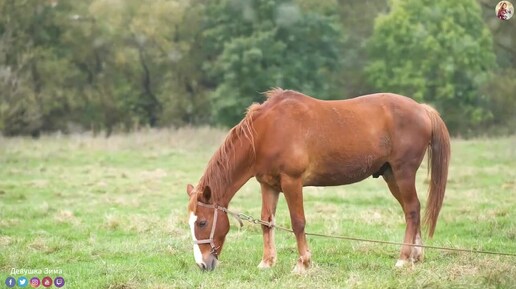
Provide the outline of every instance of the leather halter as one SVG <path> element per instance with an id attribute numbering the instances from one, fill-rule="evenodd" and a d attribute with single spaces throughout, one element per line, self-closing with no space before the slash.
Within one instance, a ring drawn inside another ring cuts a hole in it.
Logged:
<path id="1" fill-rule="evenodd" d="M 218 213 L 219 210 L 228 213 L 227 209 L 223 207 L 216 205 L 211 205 L 200 202 L 197 202 L 198 205 L 206 208 L 210 208 L 214 209 L 214 214 L 212 226 L 209 239 L 198 240 L 194 240 L 193 243 L 197 245 L 202 244 L 210 244 L 211 248 L 211 249 L 210 253 L 216 257 L 217 257 L 217 251 L 218 247 L 215 246 L 214 239 L 213 239 L 215 231 L 217 221 Z"/>

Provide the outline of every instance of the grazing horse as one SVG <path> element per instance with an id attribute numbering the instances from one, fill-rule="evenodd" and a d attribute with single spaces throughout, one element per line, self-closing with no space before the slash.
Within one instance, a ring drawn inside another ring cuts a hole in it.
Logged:
<path id="1" fill-rule="evenodd" d="M 263 104 L 253 104 L 242 121 L 230 130 L 225 140 L 212 157 L 197 186 L 187 185 L 187 192 L 190 198 L 188 206 L 190 216 L 189 223 L 194 243 L 194 258 L 199 267 L 205 270 L 214 270 L 223 247 L 225 237 L 229 230 L 228 206 L 235 193 L 253 176 L 260 183 L 262 196 L 261 219 L 273 225 L 279 193 L 283 192 L 290 212 L 291 224 L 296 238 L 299 257 L 293 272 L 303 272 L 310 266 L 311 258 L 305 235 L 305 217 L 303 205 L 303 186 L 335 186 L 358 182 L 370 176 L 384 178 L 391 192 L 401 205 L 406 219 L 405 244 L 421 244 L 420 207 L 415 185 L 416 173 L 428 148 L 429 173 L 431 177 L 424 221 L 428 228 L 428 236 L 432 237 L 445 192 L 450 154 L 450 144 L 448 130 L 437 112 L 428 105 L 420 104 L 409 98 L 391 93 L 381 93 L 363 96 L 347 100 L 323 101 L 307 96 L 295 91 L 276 88 L 266 93 L 267 99 Z M 260 268 L 270 268 L 277 261 L 273 227 L 262 225 L 264 247 Z M 396 266 L 400 267 L 408 262 L 422 260 L 422 247 L 403 245 Z"/>

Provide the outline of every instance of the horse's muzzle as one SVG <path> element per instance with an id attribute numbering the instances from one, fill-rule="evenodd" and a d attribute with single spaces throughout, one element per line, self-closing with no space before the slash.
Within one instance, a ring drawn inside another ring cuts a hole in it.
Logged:
<path id="1" fill-rule="evenodd" d="M 197 263 L 197 264 L 202 271 L 210 271 L 214 270 L 217 265 L 217 259 L 214 255 L 210 254 L 208 258 L 202 261 L 205 261 L 201 263 Z"/>

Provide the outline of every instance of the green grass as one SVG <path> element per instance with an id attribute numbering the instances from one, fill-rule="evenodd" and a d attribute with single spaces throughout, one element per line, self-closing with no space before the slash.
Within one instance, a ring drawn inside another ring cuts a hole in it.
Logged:
<path id="1" fill-rule="evenodd" d="M 439 251 L 426 249 L 424 262 L 401 270 L 393 268 L 399 252 L 398 246 L 353 242 L 313 237 L 308 238 L 314 265 L 304 277 L 290 273 L 297 258 L 295 240 L 290 233 L 276 233 L 278 263 L 273 269 L 262 271 L 257 268 L 262 252 L 261 228 L 247 223 L 241 230 L 233 220 L 218 269 L 205 274 L 195 266 L 188 224 L 186 184 L 198 181 L 209 158 L 223 138 L 224 132 L 207 128 L 193 129 L 151 131 L 115 136 L 108 139 L 83 135 L 61 136 L 45 136 L 38 140 L 24 138 L 0 139 L 0 289 L 12 268 L 22 269 L 61 270 L 69 288 L 419 288 L 516 288 L 516 257 L 508 257 Z M 424 241 L 430 245 L 516 253 L 516 137 L 496 139 L 454 140 L 452 144 L 452 161 L 448 189 L 434 239 Z M 383 180 L 370 178 L 358 184 L 331 188 L 305 188 L 306 231 L 376 239 L 400 242 L 405 228 L 400 206 L 390 194 Z M 256 180 L 251 180 L 232 200 L 232 209 L 256 216 L 260 214 L 261 198 Z M 418 187 L 422 204 L 426 199 L 426 164 L 419 170 Z M 282 225 L 290 225 L 285 200 L 281 196 L 276 220 Z"/>

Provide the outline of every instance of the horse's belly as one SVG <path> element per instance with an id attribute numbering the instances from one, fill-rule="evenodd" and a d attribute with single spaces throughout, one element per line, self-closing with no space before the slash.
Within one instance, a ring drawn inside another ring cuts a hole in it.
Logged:
<path id="1" fill-rule="evenodd" d="M 312 165 L 310 167 L 305 173 L 303 177 L 303 182 L 305 186 L 333 186 L 349 184 L 361 181 L 378 171 L 385 162 L 384 160 L 378 159 L 373 156 L 366 156 L 365 158 L 358 160 L 354 160 L 342 162 L 335 161 L 334 159 Z"/>
<path id="2" fill-rule="evenodd" d="M 303 182 L 304 186 L 335 186 L 355 183 L 363 180 L 373 173 L 360 173 L 354 172 L 346 174 L 340 174 L 333 172 L 331 173 L 327 173 L 313 174 L 309 175 L 305 178 Z"/>

